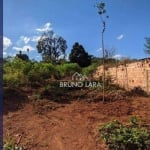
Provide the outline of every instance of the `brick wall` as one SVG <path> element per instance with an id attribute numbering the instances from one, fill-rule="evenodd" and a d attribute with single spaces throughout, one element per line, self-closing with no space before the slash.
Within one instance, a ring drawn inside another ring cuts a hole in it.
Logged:
<path id="1" fill-rule="evenodd" d="M 110 76 L 113 82 L 118 84 L 123 87 L 127 89 L 133 89 L 135 87 L 140 87 L 145 91 L 149 93 L 150 93 L 150 59 L 144 59 L 136 62 L 126 64 L 117 66 L 118 67 L 111 67 L 106 69 L 106 76 Z M 103 75 L 103 66 L 99 66 L 97 69 L 95 74 L 94 75 L 95 78 L 97 79 L 101 76 Z"/>

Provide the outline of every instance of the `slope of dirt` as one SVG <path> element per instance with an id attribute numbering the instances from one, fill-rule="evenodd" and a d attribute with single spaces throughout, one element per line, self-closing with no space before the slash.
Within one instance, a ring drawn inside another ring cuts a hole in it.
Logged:
<path id="1" fill-rule="evenodd" d="M 16 111 L 10 112 L 4 115 L 4 139 L 11 137 L 15 140 L 15 142 L 22 146 L 26 149 L 31 150 L 108 150 L 102 140 L 99 140 L 98 133 L 98 127 L 103 124 L 111 120 L 116 119 L 126 123 L 132 115 L 136 115 L 143 119 L 148 124 L 150 124 L 150 99 L 148 98 L 137 97 L 129 100 L 124 100 L 104 103 L 100 102 L 90 102 L 80 100 L 71 102 L 67 104 L 50 103 L 45 101 L 41 102 L 38 104 L 26 103 L 23 108 Z"/>

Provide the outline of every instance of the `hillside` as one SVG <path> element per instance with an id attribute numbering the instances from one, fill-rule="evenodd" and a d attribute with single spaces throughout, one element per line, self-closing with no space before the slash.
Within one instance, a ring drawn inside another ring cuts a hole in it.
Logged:
<path id="1" fill-rule="evenodd" d="M 124 123 L 128 121 L 131 116 L 135 115 L 142 119 L 146 127 L 150 127 L 150 108 L 149 97 L 144 97 L 134 96 L 126 97 L 117 95 L 110 103 L 109 95 L 105 95 L 107 100 L 104 104 L 102 101 L 102 94 L 97 90 L 88 90 L 78 89 L 72 90 L 64 94 L 63 101 L 58 101 L 61 96 L 57 96 L 57 102 L 53 100 L 53 96 L 52 98 L 33 101 L 32 93 L 38 89 L 23 88 L 21 89 L 4 89 L 7 94 L 5 98 L 4 123 L 4 141 L 8 141 L 11 137 L 17 145 L 29 150 L 84 150 L 107 150 L 106 146 L 102 140 L 98 136 L 98 130 L 99 126 L 111 120 L 117 119 Z M 68 93 L 68 96 L 64 95 Z"/>

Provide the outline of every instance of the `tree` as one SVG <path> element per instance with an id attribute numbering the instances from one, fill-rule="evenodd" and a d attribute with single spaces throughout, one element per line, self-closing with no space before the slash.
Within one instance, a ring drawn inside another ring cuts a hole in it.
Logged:
<path id="1" fill-rule="evenodd" d="M 25 61 L 28 61 L 29 59 L 28 55 L 24 54 L 22 54 L 22 51 L 19 51 L 19 54 L 16 54 L 16 58 L 18 58 Z"/>
<path id="2" fill-rule="evenodd" d="M 113 56 L 115 55 L 115 49 L 113 48 L 109 49 L 105 49 L 105 59 L 109 59 L 114 57 Z"/>
<path id="3" fill-rule="evenodd" d="M 77 42 L 73 45 L 73 47 L 69 56 L 70 62 L 79 64 L 81 67 L 86 67 L 90 65 L 91 63 L 91 56 L 85 51 L 84 47 Z"/>
<path id="4" fill-rule="evenodd" d="M 108 64 L 112 64 L 116 62 L 115 58 L 114 57 L 115 53 L 115 49 L 113 47 L 109 49 L 105 49 L 105 63 Z"/>
<path id="5" fill-rule="evenodd" d="M 105 84 L 104 86 L 105 80 L 105 54 L 104 39 L 104 34 L 106 27 L 106 23 L 103 17 L 104 14 L 106 13 L 105 4 L 104 2 L 99 2 L 101 3 L 97 3 L 98 13 L 100 16 L 103 28 L 102 27 L 101 38 L 102 49 L 103 55 L 103 103 L 105 98 L 104 96 L 105 86 Z M 106 18 L 109 18 L 109 16 L 106 16 Z"/>
<path id="6" fill-rule="evenodd" d="M 144 53 L 150 54 L 150 38 L 148 37 L 145 38 L 146 42 L 144 45 L 145 47 L 144 51 L 146 52 Z"/>
<path id="7" fill-rule="evenodd" d="M 38 53 L 41 53 L 42 55 L 42 57 L 43 61 L 47 62 L 56 63 L 59 61 L 60 56 L 63 56 L 63 59 L 65 59 L 65 52 L 67 48 L 67 45 L 66 40 L 64 40 L 61 36 L 57 36 L 53 31 L 48 31 L 43 34 L 38 42 L 37 47 Z"/>

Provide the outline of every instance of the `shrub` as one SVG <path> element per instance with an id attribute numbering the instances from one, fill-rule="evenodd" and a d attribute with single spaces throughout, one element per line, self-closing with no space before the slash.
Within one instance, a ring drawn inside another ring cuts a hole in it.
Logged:
<path id="1" fill-rule="evenodd" d="M 100 135 L 105 141 L 108 146 L 109 149 L 114 150 L 148 150 L 150 147 L 150 133 L 146 129 L 141 127 L 139 123 L 139 122 L 136 117 L 132 117 L 129 125 L 127 126 L 123 125 L 123 124 L 116 120 L 110 122 L 102 126 L 99 130 Z"/>
<path id="2" fill-rule="evenodd" d="M 4 140 L 3 150 L 24 150 L 24 148 L 20 146 L 19 147 L 16 143 L 15 145 L 15 141 L 9 136 L 10 137 L 6 137 L 8 138 Z"/>
<path id="3" fill-rule="evenodd" d="M 13 142 L 8 142 L 4 144 L 4 146 L 3 150 L 24 150 L 23 147 L 16 146 Z"/>
<path id="4" fill-rule="evenodd" d="M 21 83 L 21 74 L 17 73 L 13 73 L 15 74 L 4 74 L 3 77 L 4 85 L 5 85 L 9 87 L 18 87 Z"/>
<path id="5" fill-rule="evenodd" d="M 81 67 L 76 63 L 72 63 L 66 64 L 68 63 L 62 65 L 58 65 L 57 68 L 57 69 L 61 77 L 70 76 L 71 76 L 76 72 L 81 72 Z"/>
<path id="6" fill-rule="evenodd" d="M 32 69 L 31 67 L 30 70 L 27 75 L 28 78 L 30 82 L 34 82 L 37 81 L 39 82 L 44 79 L 48 79 L 54 76 L 55 76 L 56 72 L 56 70 L 54 66 L 55 65 L 53 65 L 49 63 L 35 63 L 32 65 Z"/>
<path id="7" fill-rule="evenodd" d="M 69 76 L 76 72 L 81 72 L 81 69 L 78 64 L 74 63 L 73 63 L 58 65 L 57 66 L 50 63 L 38 62 L 29 62 L 23 61 L 19 59 L 13 59 L 9 61 L 5 61 L 3 71 L 4 75 L 3 77 L 4 81 L 4 85 L 11 87 L 16 86 L 18 86 L 22 84 L 26 84 L 30 83 L 30 84 L 43 82 L 42 81 L 49 79 L 58 79 L 62 77 Z"/>
<path id="8" fill-rule="evenodd" d="M 23 69 L 23 73 L 26 77 L 32 68 L 32 66 L 35 64 L 32 62 L 26 62 L 26 63 Z"/>
<path id="9" fill-rule="evenodd" d="M 15 86 L 20 86 L 18 85 L 22 84 L 26 83 L 27 79 L 26 76 L 25 76 L 23 71 L 25 67 L 27 62 L 25 62 L 19 59 L 13 59 L 13 60 L 5 62 L 4 64 L 3 71 L 4 75 L 3 73 L 3 78 L 4 84 L 10 87 Z"/>
<path id="10" fill-rule="evenodd" d="M 129 93 L 130 95 L 141 96 L 148 96 L 148 95 L 139 85 L 138 87 L 134 87 Z"/>
<path id="11" fill-rule="evenodd" d="M 59 86 L 59 82 L 55 81 L 57 82 L 52 82 L 42 87 L 39 91 L 40 98 L 44 99 L 42 98 L 48 98 L 49 99 L 50 97 L 51 100 L 58 99 L 59 96 L 66 95 L 64 94 L 68 91 L 67 90 L 66 88 L 60 88 Z M 59 99 L 61 99 L 60 97 Z"/>
<path id="12" fill-rule="evenodd" d="M 86 75 L 92 75 L 93 74 L 97 67 L 97 65 L 95 64 L 93 64 L 87 67 L 83 68 L 82 73 Z"/>
<path id="13" fill-rule="evenodd" d="M 17 70 L 22 71 L 25 66 L 27 62 L 23 61 L 19 59 L 15 59 L 17 58 L 13 59 L 5 63 L 4 64 L 4 71 L 8 72 L 11 71 L 11 72 L 15 70 Z"/>

